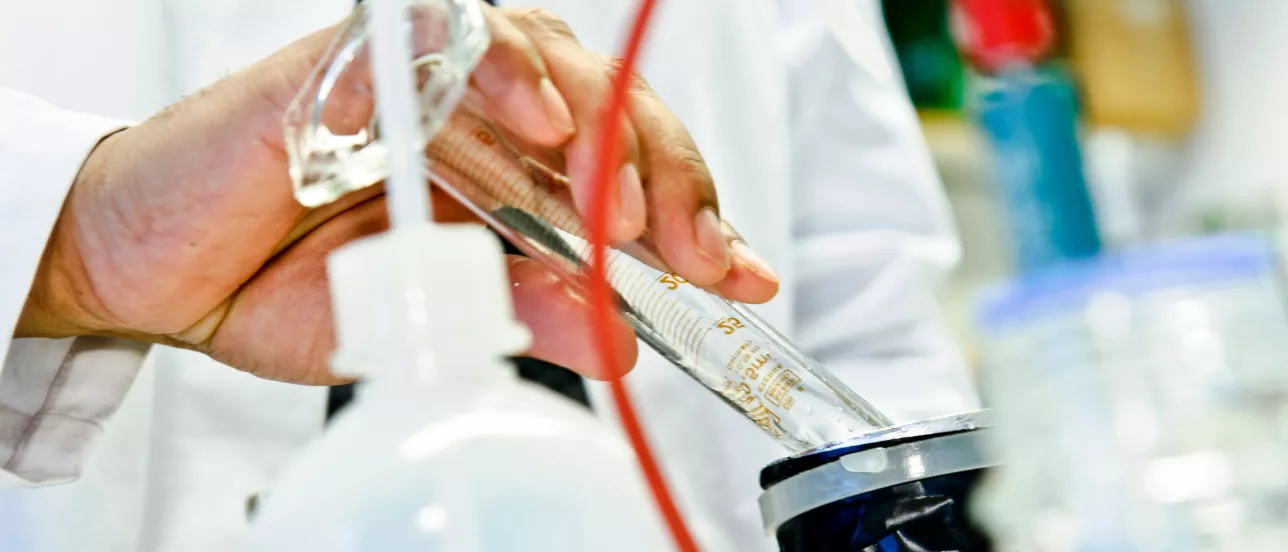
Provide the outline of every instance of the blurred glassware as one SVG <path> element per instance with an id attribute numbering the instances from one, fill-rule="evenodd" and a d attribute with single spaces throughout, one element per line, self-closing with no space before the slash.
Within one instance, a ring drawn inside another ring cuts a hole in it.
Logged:
<path id="1" fill-rule="evenodd" d="M 1005 466 L 983 492 L 976 513 L 1006 551 L 1256 552 L 1288 550 L 1288 347 L 1288 325 L 1278 263 L 1270 241 L 1256 234 L 1208 237 L 1139 249 L 1043 272 L 1000 287 L 987 294 L 979 313 L 986 341 L 982 387 L 997 417 L 997 443 Z"/>

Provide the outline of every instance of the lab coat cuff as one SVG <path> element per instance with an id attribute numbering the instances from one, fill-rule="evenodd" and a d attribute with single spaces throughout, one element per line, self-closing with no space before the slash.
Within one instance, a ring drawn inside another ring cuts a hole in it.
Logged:
<path id="1" fill-rule="evenodd" d="M 104 137 L 127 126 L 125 122 L 61 109 L 35 97 L 0 87 L 0 219 L 6 226 L 6 231 L 0 233 L 0 258 L 4 258 L 4 265 L 0 270 L 0 359 L 7 358 L 9 339 L 17 323 L 50 235 L 72 184 L 89 154 Z"/>
<path id="2" fill-rule="evenodd" d="M 39 486 L 70 482 L 78 477 L 93 445 L 102 432 L 102 425 L 120 406 L 141 366 L 149 346 L 133 340 L 99 337 L 81 337 L 62 339 L 15 339 L 0 377 L 0 486 Z"/>

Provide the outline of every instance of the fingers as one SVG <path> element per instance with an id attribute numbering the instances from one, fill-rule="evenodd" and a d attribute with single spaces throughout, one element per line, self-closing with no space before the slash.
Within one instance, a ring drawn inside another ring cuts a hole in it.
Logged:
<path id="1" fill-rule="evenodd" d="M 501 10 L 513 24 L 530 39 L 545 62 L 554 85 L 564 94 L 578 130 L 565 150 L 567 172 L 571 182 L 574 200 L 585 215 L 592 199 L 591 172 L 602 126 L 599 121 L 602 109 L 611 89 L 612 74 L 604 57 L 584 49 L 563 21 L 543 10 Z M 605 189 L 609 195 L 609 236 L 614 242 L 632 241 L 642 233 L 647 223 L 647 201 L 645 196 L 637 133 L 628 119 L 624 119 L 621 132 L 622 155 L 614 164 L 613 185 Z"/>
<path id="2" fill-rule="evenodd" d="M 511 256 L 509 262 L 513 297 L 518 319 L 533 331 L 533 343 L 527 354 L 566 367 L 587 377 L 595 379 L 611 379 L 625 374 L 608 372 L 602 363 L 593 326 L 591 305 L 569 285 L 547 268 L 534 260 Z M 612 330 L 617 356 L 616 367 L 627 370 L 634 366 L 638 352 L 635 336 L 628 324 L 619 317 L 615 317 Z"/>
<path id="3" fill-rule="evenodd" d="M 778 277 L 765 261 L 720 220 L 714 183 L 702 157 L 686 128 L 641 79 L 635 76 L 628 100 L 628 116 L 621 135 L 624 152 L 610 204 L 611 238 L 621 243 L 637 238 L 646 226 L 662 260 L 680 275 L 701 286 L 714 286 L 729 298 L 749 302 L 767 302 L 778 290 Z M 568 100 L 578 131 L 566 149 L 566 164 L 579 210 L 585 215 L 591 198 L 589 177 L 598 143 L 601 110 L 617 68 L 612 58 L 584 50 L 565 23 L 543 10 L 504 11 L 518 29 L 527 35 L 546 63 L 551 78 Z"/>
<path id="4" fill-rule="evenodd" d="M 685 127 L 651 90 L 638 86 L 632 95 L 633 118 L 641 138 L 644 163 L 650 170 L 648 181 L 648 208 L 651 237 L 658 252 L 673 270 L 698 286 L 712 286 L 727 298 L 748 303 L 764 303 L 778 292 L 779 277 L 766 261 L 749 246 L 733 228 L 719 217 L 714 183 L 706 164 Z"/>
<path id="5" fill-rule="evenodd" d="M 724 278 L 730 267 L 730 255 L 720 220 L 714 183 L 702 157 L 684 126 L 648 88 L 638 88 L 631 96 L 632 116 L 639 130 L 644 164 L 648 169 L 647 211 L 651 238 L 663 259 L 676 272 L 700 286 L 715 284 Z"/>
<path id="6" fill-rule="evenodd" d="M 764 258 L 753 250 L 734 228 L 719 217 L 714 182 L 700 152 L 682 123 L 645 84 L 634 87 L 631 99 L 633 120 L 641 141 L 644 166 L 649 167 L 648 188 L 649 229 L 654 247 L 669 267 L 696 285 L 713 287 L 727 298 L 748 303 L 766 303 L 778 293 L 780 278 Z"/>
<path id="7" fill-rule="evenodd" d="M 203 324 L 173 337 L 205 351 L 226 364 L 275 380 L 314 384 L 331 384 L 337 381 L 328 369 L 335 342 L 330 321 L 332 317 L 324 259 L 331 251 L 351 241 L 386 230 L 385 198 L 377 197 L 358 204 L 324 222 L 280 254 Z M 588 377 L 601 379 L 616 376 L 602 367 L 590 316 L 590 305 L 574 289 L 537 261 L 512 256 L 508 261 L 511 290 L 518 319 L 530 327 L 535 337 L 528 354 L 569 368 Z M 628 371 L 634 364 L 638 349 L 633 334 L 626 322 L 617 317 L 613 325 L 619 367 Z"/>
<path id="8" fill-rule="evenodd" d="M 731 267 L 725 278 L 714 286 L 715 290 L 725 297 L 746 303 L 757 304 L 767 302 L 777 294 L 780 284 L 780 278 L 767 261 L 752 249 L 740 235 L 727 222 L 722 227 L 724 237 L 729 246 L 732 259 Z"/>
<path id="9" fill-rule="evenodd" d="M 328 204 L 309 210 L 304 215 L 278 244 L 274 249 L 273 256 L 278 254 L 328 221 L 353 209 L 355 207 L 385 194 L 384 184 L 380 183 L 350 193 Z M 484 223 L 466 207 L 436 187 L 430 189 L 431 209 L 436 222 L 471 222 L 481 224 Z"/>
<path id="10" fill-rule="evenodd" d="M 473 74 L 473 81 L 488 110 L 496 119 L 535 144 L 550 146 L 562 144 L 572 135 L 576 127 L 568 105 L 550 78 L 544 61 L 531 40 L 499 11 L 485 6 L 485 15 L 491 28 L 492 40 L 488 51 Z"/>

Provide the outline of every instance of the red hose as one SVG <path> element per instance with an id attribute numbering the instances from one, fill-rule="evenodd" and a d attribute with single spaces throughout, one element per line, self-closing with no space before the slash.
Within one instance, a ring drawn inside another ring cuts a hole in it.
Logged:
<path id="1" fill-rule="evenodd" d="M 616 173 L 616 162 L 622 154 L 619 137 L 627 90 L 649 21 L 657 0 L 640 0 L 621 62 L 613 77 L 612 88 L 602 118 L 603 123 L 592 178 L 592 200 L 589 207 L 589 235 L 592 246 L 590 273 L 590 297 L 601 358 L 609 373 L 624 373 L 618 365 L 612 328 L 617 326 L 618 309 L 608 281 L 606 259 L 609 200 L 612 195 L 607 193 L 611 175 Z M 698 552 L 698 547 L 682 518 L 657 462 L 649 446 L 622 378 L 615 378 L 609 382 L 618 415 L 650 490 L 678 550 L 682 552 Z"/>

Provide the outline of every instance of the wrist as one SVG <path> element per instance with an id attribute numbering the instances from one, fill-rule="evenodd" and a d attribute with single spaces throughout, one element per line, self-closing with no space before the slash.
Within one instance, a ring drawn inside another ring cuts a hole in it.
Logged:
<path id="1" fill-rule="evenodd" d="M 77 194 L 96 187 L 107 179 L 111 145 L 119 131 L 107 135 L 93 148 L 75 177 L 47 240 L 45 248 L 14 332 L 14 337 L 62 338 L 81 335 L 114 333 L 110 324 L 94 313 L 101 312 L 101 305 L 81 258 L 81 245 L 77 237 L 74 209 L 74 199 Z"/>

